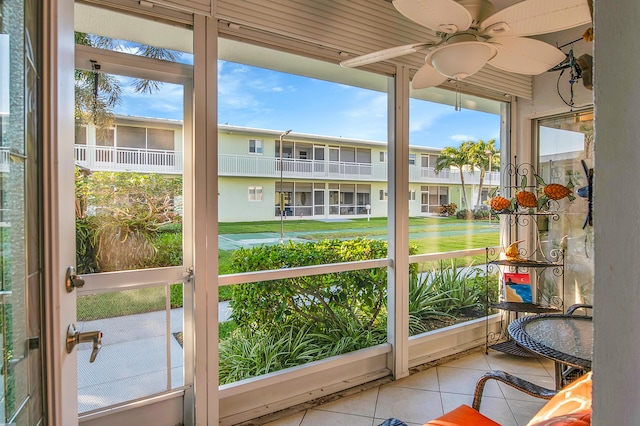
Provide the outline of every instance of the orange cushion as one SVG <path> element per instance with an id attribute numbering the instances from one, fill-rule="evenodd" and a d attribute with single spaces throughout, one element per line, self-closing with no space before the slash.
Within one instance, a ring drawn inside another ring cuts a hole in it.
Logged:
<path id="1" fill-rule="evenodd" d="M 545 405 L 526 426 L 555 426 L 568 425 L 577 426 L 590 425 L 591 421 L 592 381 L 592 373 L 591 371 L 574 382 L 566 386 L 560 391 L 550 400 Z"/>
<path id="2" fill-rule="evenodd" d="M 500 426 L 499 424 L 484 416 L 472 408 L 466 405 L 462 405 L 457 408 L 436 419 L 430 421 L 422 426 Z"/>

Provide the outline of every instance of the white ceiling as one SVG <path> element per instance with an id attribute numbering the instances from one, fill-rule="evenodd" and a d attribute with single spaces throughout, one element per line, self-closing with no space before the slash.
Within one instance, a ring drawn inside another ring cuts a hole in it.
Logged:
<path id="1" fill-rule="evenodd" d="M 223 38 L 219 38 L 219 55 L 220 59 L 321 79 L 339 82 L 345 84 L 381 91 L 387 91 L 387 79 L 380 75 L 356 69 L 345 69 L 333 64 L 269 49 Z M 75 26 L 77 31 L 102 35 L 114 38 L 191 53 L 193 49 L 192 40 L 192 31 L 185 26 L 173 25 L 154 20 L 148 20 L 132 15 L 76 2 L 75 11 Z M 412 96 L 431 101 L 453 105 L 455 101 L 455 94 L 448 90 L 433 88 L 412 93 Z M 463 108 L 479 110 L 499 114 L 499 105 L 495 102 L 465 95 L 462 100 L 466 103 Z M 537 37 L 549 42 L 564 43 L 572 40 L 563 40 L 562 35 L 554 34 Z M 499 10 L 521 0 L 494 0 L 495 10 Z"/>

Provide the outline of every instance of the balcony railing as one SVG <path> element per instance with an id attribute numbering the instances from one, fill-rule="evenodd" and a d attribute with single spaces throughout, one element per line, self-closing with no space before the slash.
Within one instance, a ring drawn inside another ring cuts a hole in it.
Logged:
<path id="1" fill-rule="evenodd" d="M 74 152 L 74 157 L 77 164 L 95 171 L 128 171 L 152 173 L 180 174 L 183 170 L 183 163 L 182 152 L 177 151 L 148 149 L 128 148 L 118 148 L 105 146 L 75 145 Z"/>
<path id="2" fill-rule="evenodd" d="M 264 156 L 220 154 L 218 162 L 220 176 L 266 177 L 279 178 L 282 170 L 282 178 L 388 182 L 387 163 L 365 163 L 283 158 L 282 162 L 277 158 Z M 178 151 L 75 145 L 75 159 L 78 165 L 97 171 L 126 171 L 177 174 L 182 173 L 183 167 L 182 153 Z M 460 184 L 460 171 L 441 170 L 438 174 L 433 168 L 409 165 L 409 181 L 413 183 L 440 184 Z M 479 184 L 480 172 L 464 172 L 465 182 L 471 185 Z M 494 186 L 500 183 L 500 172 L 492 172 L 491 177 L 487 172 L 484 182 L 485 186 L 490 183 Z"/>
<path id="3" fill-rule="evenodd" d="M 367 163 L 345 162 L 283 158 L 281 164 L 279 159 L 272 157 L 219 154 L 219 175 L 224 176 L 280 177 L 280 168 L 284 178 L 377 181 L 384 182 L 388 181 L 387 163 Z M 460 171 L 443 170 L 438 173 L 431 167 L 421 167 L 410 164 L 409 169 L 409 182 L 427 183 L 460 184 Z M 477 171 L 473 173 L 464 171 L 465 182 L 469 184 L 479 184 L 480 173 Z M 490 182 L 494 185 L 500 183 L 500 172 L 492 172 L 490 181 L 488 173 L 486 173 L 484 182 L 485 186 Z"/>

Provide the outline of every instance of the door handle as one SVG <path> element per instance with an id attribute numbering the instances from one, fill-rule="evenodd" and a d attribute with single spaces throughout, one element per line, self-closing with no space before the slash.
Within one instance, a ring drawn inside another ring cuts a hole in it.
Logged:
<path id="1" fill-rule="evenodd" d="M 67 353 L 71 353 L 76 344 L 88 342 L 93 344 L 89 362 L 94 362 L 101 347 L 101 340 L 104 334 L 100 331 L 79 332 L 76 328 L 74 324 L 70 324 L 68 328 L 66 342 L 66 347 Z"/>
<path id="2" fill-rule="evenodd" d="M 75 269 L 73 266 L 69 266 L 66 271 L 65 282 L 65 287 L 68 292 L 72 292 L 76 288 L 83 287 L 85 283 L 84 279 L 80 276 L 75 273 Z"/>

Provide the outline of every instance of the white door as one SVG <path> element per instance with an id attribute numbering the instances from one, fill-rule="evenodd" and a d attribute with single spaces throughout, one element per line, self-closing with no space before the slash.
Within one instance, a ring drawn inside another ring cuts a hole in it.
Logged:
<path id="1" fill-rule="evenodd" d="M 76 115 L 81 120 L 76 129 L 74 152 L 76 163 L 75 197 L 76 201 L 76 272 L 85 284 L 75 290 L 77 298 L 76 326 L 77 332 L 78 410 L 80 423 L 84 425 L 126 424 L 134 418 L 136 424 L 191 424 L 193 417 L 193 383 L 192 282 L 192 188 L 190 159 L 192 155 L 191 126 L 192 67 L 83 46 L 76 46 L 76 86 L 81 93 L 76 95 Z M 108 97 L 115 87 L 120 89 L 120 104 L 109 105 Z M 141 84 L 151 88 L 151 93 L 135 91 Z"/>

